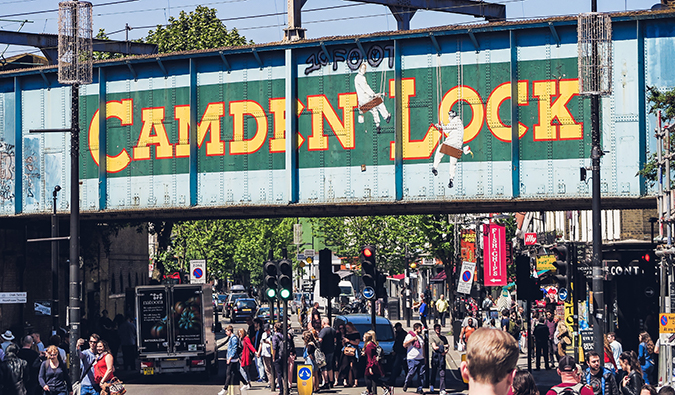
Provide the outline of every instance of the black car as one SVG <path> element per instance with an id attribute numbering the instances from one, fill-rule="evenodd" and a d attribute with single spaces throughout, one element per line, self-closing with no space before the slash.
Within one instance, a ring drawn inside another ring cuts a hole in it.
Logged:
<path id="1" fill-rule="evenodd" d="M 222 308 L 225 312 L 225 316 L 227 317 L 231 317 L 232 310 L 236 301 L 241 298 L 249 298 L 248 294 L 244 293 L 230 293 L 227 297 L 226 301 Z"/>
<path id="2" fill-rule="evenodd" d="M 239 298 L 234 304 L 231 312 L 230 319 L 232 323 L 245 320 L 248 317 L 255 318 L 258 307 L 255 299 L 247 298 Z"/>

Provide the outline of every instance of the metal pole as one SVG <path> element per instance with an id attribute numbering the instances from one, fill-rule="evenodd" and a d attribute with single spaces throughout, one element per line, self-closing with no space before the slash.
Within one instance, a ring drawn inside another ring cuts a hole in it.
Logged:
<path id="1" fill-rule="evenodd" d="M 59 289 L 58 260 L 59 250 L 58 241 L 51 241 L 51 260 L 52 282 L 52 305 L 51 309 L 52 317 L 52 335 L 56 334 L 59 327 Z M 61 188 L 58 184 L 54 189 L 53 194 L 53 212 L 51 220 L 51 237 L 53 238 L 57 237 L 59 232 L 58 225 L 58 220 L 56 216 L 57 208 L 57 195 Z"/>
<path id="2" fill-rule="evenodd" d="M 283 304 L 283 314 L 282 318 L 283 322 L 283 333 L 284 341 L 282 351 L 282 363 L 281 363 L 283 370 L 283 387 L 282 391 L 284 395 L 289 395 L 288 376 L 288 350 L 286 344 L 288 337 L 288 319 L 287 304 L 287 300 L 284 299 Z"/>
<path id="3" fill-rule="evenodd" d="M 71 201 L 70 226 L 70 264 L 69 268 L 70 288 L 69 313 L 70 329 L 70 373 L 72 382 L 79 380 L 80 374 L 80 368 L 79 359 L 77 355 L 77 341 L 80 336 L 80 299 L 79 258 L 79 239 L 80 235 L 79 210 L 79 135 L 80 131 L 79 124 L 79 85 L 75 83 L 72 87 L 72 100 L 71 109 L 72 113 L 71 126 L 71 154 L 70 197 Z"/>

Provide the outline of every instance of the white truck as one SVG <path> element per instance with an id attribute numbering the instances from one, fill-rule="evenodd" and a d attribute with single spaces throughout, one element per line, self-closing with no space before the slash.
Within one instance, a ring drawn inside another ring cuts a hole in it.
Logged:
<path id="1" fill-rule="evenodd" d="M 189 372 L 201 372 L 207 375 L 217 369 L 217 348 L 213 325 L 214 319 L 210 284 L 166 284 L 164 285 L 136 286 L 136 313 L 138 348 L 142 375 L 152 375 Z"/>

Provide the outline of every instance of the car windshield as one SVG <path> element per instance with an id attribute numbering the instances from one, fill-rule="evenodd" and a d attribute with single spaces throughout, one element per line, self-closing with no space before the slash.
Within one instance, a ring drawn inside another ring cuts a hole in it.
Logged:
<path id="1" fill-rule="evenodd" d="M 259 314 L 269 314 L 270 312 L 270 308 L 268 307 L 261 307 L 259 310 Z M 279 312 L 279 310 L 275 308 L 275 314 L 278 314 Z M 283 312 L 283 308 L 282 307 L 281 312 Z"/>
<path id="2" fill-rule="evenodd" d="M 249 296 L 246 294 L 231 294 L 230 297 L 230 301 L 233 302 L 237 300 L 238 299 L 242 298 L 246 298 Z"/>
<path id="3" fill-rule="evenodd" d="M 227 295 L 218 295 L 218 301 L 222 303 L 223 302 L 227 300 Z"/>
<path id="4" fill-rule="evenodd" d="M 236 304 L 238 308 L 243 308 L 252 309 L 256 308 L 256 304 L 254 300 L 238 300 Z"/>
<path id="5" fill-rule="evenodd" d="M 378 341 L 394 341 L 394 335 L 390 324 L 376 324 L 376 335 Z M 364 324 L 355 324 L 356 329 L 358 330 L 361 335 L 361 339 L 363 336 L 367 331 L 371 330 L 371 326 L 368 322 Z"/>
<path id="6" fill-rule="evenodd" d="M 352 295 L 353 293 L 353 291 L 352 287 L 346 286 L 340 286 L 340 292 L 341 294 Z"/>

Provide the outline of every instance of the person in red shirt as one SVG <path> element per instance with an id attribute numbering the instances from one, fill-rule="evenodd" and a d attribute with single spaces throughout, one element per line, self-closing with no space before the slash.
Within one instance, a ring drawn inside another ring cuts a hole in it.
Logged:
<path id="1" fill-rule="evenodd" d="M 575 394 L 584 395 L 594 395 L 593 391 L 591 387 L 580 383 L 580 371 L 578 370 L 576 362 L 574 358 L 570 356 L 565 356 L 560 359 L 557 371 L 561 378 L 561 383 L 551 388 L 545 395 L 557 395 L 562 393 L 566 388 L 570 388 Z"/>

